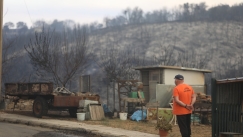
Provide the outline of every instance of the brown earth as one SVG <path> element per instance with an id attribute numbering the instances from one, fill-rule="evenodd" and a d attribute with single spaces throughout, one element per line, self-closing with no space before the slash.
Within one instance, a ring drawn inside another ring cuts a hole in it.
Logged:
<path id="1" fill-rule="evenodd" d="M 89 124 L 97 125 L 101 125 L 118 128 L 122 128 L 124 129 L 137 131 L 154 134 L 158 134 L 158 130 L 155 130 L 155 124 L 150 122 L 138 122 L 130 120 L 123 121 L 117 118 L 109 119 L 110 118 L 106 118 L 100 121 L 90 121 L 92 120 L 82 121 L 83 122 Z M 204 125 L 200 124 L 194 125 L 192 124 L 191 129 L 192 127 L 192 137 L 211 137 L 211 125 Z M 43 119 L 55 119 L 73 121 L 77 121 L 77 119 L 75 118 L 71 118 L 68 113 L 67 111 L 48 111 L 48 115 L 43 117 Z M 13 110 L 15 111 L 9 110 L 4 110 L 6 111 L 1 111 L 1 113 L 8 113 L 24 115 L 28 116 L 33 117 L 32 111 L 30 110 Z M 174 125 L 173 128 L 172 133 L 171 131 L 169 137 L 180 137 L 180 133 L 179 130 L 178 125 Z"/>
<path id="2" fill-rule="evenodd" d="M 158 130 L 155 130 L 155 123 L 149 122 L 138 122 L 130 120 L 129 119 L 125 121 L 124 121 L 117 118 L 108 119 L 110 118 L 105 118 L 104 120 L 98 121 L 87 120 L 82 122 L 89 124 L 98 125 L 102 125 L 117 128 L 121 128 L 129 130 L 138 131 L 153 134 L 158 134 Z M 5 113 L 18 114 L 27 116 L 34 117 L 32 113 L 32 105 L 33 101 L 31 100 L 25 101 L 27 100 L 20 100 L 16 105 L 14 111 L 13 110 L 14 103 L 12 102 L 8 102 L 10 103 L 6 106 L 6 110 L 2 111 L 0 111 L 0 113 Z M 196 124 L 192 125 L 191 124 L 192 133 L 192 137 L 211 137 L 211 125 Z M 72 121 L 76 121 L 78 122 L 76 118 L 72 118 L 70 117 L 68 112 L 66 111 L 54 111 L 48 110 L 48 115 L 43 117 L 43 119 L 55 119 Z M 170 137 L 181 137 L 178 125 L 174 125 L 172 131 L 169 136 Z"/>

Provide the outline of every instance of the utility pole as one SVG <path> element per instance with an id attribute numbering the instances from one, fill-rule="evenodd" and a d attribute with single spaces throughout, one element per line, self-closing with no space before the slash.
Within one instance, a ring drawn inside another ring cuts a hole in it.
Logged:
<path id="1" fill-rule="evenodd" d="M 3 19 L 3 0 L 0 0 L 0 31 L 1 29 L 0 34 L 0 102 L 2 102 L 2 92 L 1 88 L 3 87 L 1 87 L 2 83 L 1 85 L 2 81 L 2 44 L 3 42 L 2 37 L 2 33 Z"/>

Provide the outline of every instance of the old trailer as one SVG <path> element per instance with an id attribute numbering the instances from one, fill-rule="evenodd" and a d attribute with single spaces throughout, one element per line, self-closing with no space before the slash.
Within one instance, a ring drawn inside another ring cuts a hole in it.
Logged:
<path id="1" fill-rule="evenodd" d="M 19 98 L 20 99 L 33 99 L 34 101 L 32 110 L 34 115 L 39 118 L 40 118 L 45 115 L 46 115 L 49 109 L 58 110 L 68 109 L 70 116 L 75 117 L 76 117 L 77 110 L 79 106 L 79 101 L 82 100 L 90 100 L 99 101 L 99 96 L 94 94 L 80 93 L 81 92 L 75 94 L 71 92 L 67 92 L 66 88 L 61 88 L 53 89 L 53 83 L 37 82 L 35 83 L 5 83 L 5 96 L 14 96 Z"/>

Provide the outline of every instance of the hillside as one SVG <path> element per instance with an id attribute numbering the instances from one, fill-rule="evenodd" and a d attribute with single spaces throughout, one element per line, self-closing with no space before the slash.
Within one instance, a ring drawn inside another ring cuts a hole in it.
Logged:
<path id="1" fill-rule="evenodd" d="M 103 99 L 107 99 L 107 84 L 111 84 L 108 88 L 110 89 L 110 97 L 112 96 L 112 83 L 108 83 L 106 77 L 105 73 L 97 63 L 99 60 L 106 59 L 122 60 L 124 58 L 130 58 L 125 54 L 121 54 L 120 51 L 129 52 L 137 57 L 135 58 L 143 61 L 138 63 L 132 61 L 128 63 L 124 61 L 122 65 L 118 60 L 114 65 L 114 70 L 121 69 L 128 69 L 129 74 L 134 73 L 133 67 L 137 65 L 170 65 L 208 69 L 213 70 L 213 74 L 212 77 L 219 79 L 233 77 L 242 77 L 243 75 L 242 71 L 243 63 L 241 58 L 243 50 L 243 23 L 230 21 L 216 22 L 206 22 L 172 22 L 153 24 L 147 24 L 127 25 L 98 29 L 91 32 L 89 46 L 92 47 L 93 54 L 95 61 L 92 61 L 90 67 L 81 74 L 76 74 L 67 88 L 75 92 L 79 91 L 79 79 L 81 75 L 91 75 L 91 91 L 99 94 Z M 15 58 L 15 60 L 6 65 L 4 70 L 9 70 L 5 73 L 3 82 L 34 82 L 44 80 L 41 76 L 36 75 L 36 71 L 32 67 L 28 55 L 21 55 L 21 57 Z M 33 32 L 30 32 L 25 35 L 19 35 L 11 52 L 17 51 L 18 52 L 26 50 L 22 47 L 27 44 L 30 38 L 35 36 Z M 107 49 L 111 49 L 113 48 L 117 50 L 112 56 Z M 139 73 L 136 73 L 132 78 L 137 78 Z M 207 79 L 207 83 L 210 83 L 210 75 Z M 102 58 L 101 54 L 107 55 Z M 109 68 L 107 72 L 112 72 Z M 123 76 L 122 72 L 120 75 Z"/>
<path id="2" fill-rule="evenodd" d="M 98 53 L 102 51 L 102 49 L 113 46 L 115 47 L 119 47 L 119 49 L 135 51 L 139 56 L 144 57 L 152 61 L 154 56 L 160 57 L 159 56 L 163 50 L 160 45 L 167 47 L 174 47 L 173 56 L 178 56 L 179 53 L 186 54 L 190 51 L 194 51 L 196 53 L 192 55 L 200 55 L 201 59 L 204 56 L 211 56 L 210 59 L 205 67 L 206 68 L 214 71 L 215 76 L 219 76 L 225 69 L 221 67 L 222 71 L 217 68 L 227 61 L 232 63 L 227 66 L 234 64 L 237 57 L 240 57 L 243 50 L 243 42 L 242 38 L 243 34 L 243 23 L 237 22 L 224 22 L 194 22 L 190 23 L 184 22 L 171 22 L 159 24 L 151 24 L 131 25 L 123 26 L 125 27 L 107 28 L 102 30 L 98 30 L 92 33 L 91 39 L 92 39 L 91 43 L 95 48 L 95 52 Z M 175 65 L 180 66 L 179 61 L 177 59 Z"/>

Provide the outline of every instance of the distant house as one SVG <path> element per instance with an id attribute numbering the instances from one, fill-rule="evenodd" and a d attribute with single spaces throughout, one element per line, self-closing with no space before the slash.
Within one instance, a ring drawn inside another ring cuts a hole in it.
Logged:
<path id="1" fill-rule="evenodd" d="M 178 74 L 180 74 L 184 76 L 184 82 L 192 86 L 195 92 L 203 92 L 206 94 L 205 76 L 203 75 L 206 73 L 210 73 L 213 71 L 208 70 L 192 68 L 179 67 L 173 66 L 165 66 L 159 65 L 157 66 L 151 66 L 137 67 L 133 69 L 141 71 L 140 72 L 140 79 L 143 83 L 143 89 L 146 101 L 146 102 L 150 102 L 159 101 L 160 105 L 160 107 L 169 107 L 169 102 L 171 101 L 172 97 L 172 90 L 175 86 L 174 81 L 174 76 Z"/>

